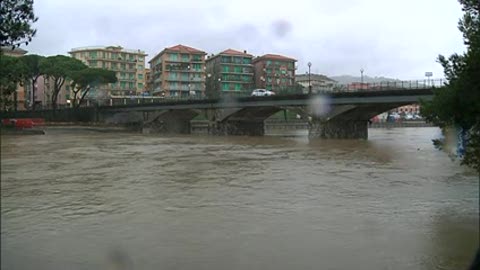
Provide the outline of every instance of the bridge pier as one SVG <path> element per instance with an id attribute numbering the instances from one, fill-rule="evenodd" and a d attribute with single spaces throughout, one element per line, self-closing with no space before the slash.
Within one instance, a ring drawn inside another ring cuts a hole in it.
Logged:
<path id="1" fill-rule="evenodd" d="M 265 132 L 264 129 L 264 121 L 255 121 L 237 120 L 233 120 L 235 121 L 211 122 L 210 121 L 208 132 L 211 135 L 236 135 L 241 136 L 245 135 L 250 136 L 263 136 Z"/>
<path id="2" fill-rule="evenodd" d="M 155 133 L 178 134 L 190 134 L 190 121 L 199 113 L 192 110 L 176 110 L 178 111 L 169 110 L 156 112 L 150 115 L 144 115 L 143 129 L 142 132 L 145 133 Z"/>
<path id="3" fill-rule="evenodd" d="M 309 138 L 338 139 L 368 139 L 368 120 L 330 120 L 312 119 L 309 126 Z"/>
<path id="4" fill-rule="evenodd" d="M 147 134 L 154 133 L 177 134 L 190 134 L 190 121 L 181 119 L 163 119 L 155 121 L 143 126 L 142 133 Z"/>

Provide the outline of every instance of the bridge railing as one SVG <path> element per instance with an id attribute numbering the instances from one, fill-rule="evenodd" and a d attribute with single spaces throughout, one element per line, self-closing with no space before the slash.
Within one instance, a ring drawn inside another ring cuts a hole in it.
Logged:
<path id="1" fill-rule="evenodd" d="M 312 87 L 312 94 L 323 94 L 347 92 L 385 91 L 398 90 L 407 90 L 426 89 L 439 88 L 444 86 L 446 81 L 442 79 L 436 79 L 432 80 L 398 81 L 367 83 L 333 84 L 326 86 L 316 87 Z M 247 97 L 251 96 L 252 91 L 231 91 L 218 94 L 208 94 L 204 96 L 200 95 L 163 97 L 159 96 L 114 96 L 109 98 L 103 99 L 86 100 L 81 107 L 104 106 L 112 106 L 148 104 L 157 104 L 175 101 L 196 100 L 203 100 L 213 98 L 234 98 Z M 276 96 L 297 95 L 308 94 L 308 87 L 306 88 L 286 88 L 274 90 Z"/>

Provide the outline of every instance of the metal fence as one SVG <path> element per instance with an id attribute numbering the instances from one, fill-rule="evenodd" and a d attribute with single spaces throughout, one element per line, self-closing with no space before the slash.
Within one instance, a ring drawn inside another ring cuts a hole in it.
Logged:
<path id="1" fill-rule="evenodd" d="M 217 93 L 212 94 L 207 91 L 207 95 L 164 96 L 115 96 L 105 99 L 88 99 L 83 102 L 81 107 L 112 106 L 150 104 L 154 104 L 179 101 L 192 100 L 222 99 L 248 97 L 252 95 L 252 91 L 233 91 Z M 433 80 L 401 81 L 395 81 L 372 83 L 335 84 L 325 88 L 312 88 L 312 94 L 326 94 L 352 92 L 390 91 L 395 90 L 407 90 L 429 89 L 440 88 L 444 86 L 446 82 L 444 79 L 437 79 Z M 308 95 L 308 88 L 299 89 L 287 88 L 275 90 L 275 96 L 302 95 Z M 62 107 L 68 107 L 68 104 Z"/>

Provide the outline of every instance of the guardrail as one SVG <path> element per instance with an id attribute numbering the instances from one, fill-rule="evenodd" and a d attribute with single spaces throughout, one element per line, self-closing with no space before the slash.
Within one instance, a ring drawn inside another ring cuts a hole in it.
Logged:
<path id="1" fill-rule="evenodd" d="M 200 95 L 160 96 L 113 96 L 109 98 L 85 100 L 81 107 L 104 106 L 131 105 L 163 103 L 175 101 L 198 100 L 225 98 L 239 98 L 251 96 L 252 91 L 237 91 L 231 90 L 215 94 L 212 94 L 207 91 L 207 95 Z M 440 88 L 445 85 L 446 81 L 441 78 L 436 80 L 404 81 L 369 83 L 335 84 L 326 88 L 312 88 L 312 94 L 321 94 L 366 92 L 401 90 L 407 91 L 412 90 L 429 89 Z M 274 90 L 275 96 L 302 95 L 308 95 L 308 88 L 298 89 L 285 88 L 287 89 Z M 179 91 L 186 94 L 190 91 Z M 68 105 L 58 107 L 68 107 Z"/>

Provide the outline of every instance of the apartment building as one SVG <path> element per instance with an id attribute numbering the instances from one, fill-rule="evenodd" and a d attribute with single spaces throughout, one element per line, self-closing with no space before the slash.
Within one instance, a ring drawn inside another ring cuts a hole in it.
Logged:
<path id="1" fill-rule="evenodd" d="M 295 82 L 299 84 L 303 87 L 303 93 L 308 93 L 309 89 L 310 85 L 312 89 L 312 93 L 317 93 L 325 91 L 333 91 L 335 86 L 337 83 L 336 81 L 324 75 L 320 74 L 313 74 L 315 73 L 307 74 L 309 73 L 305 74 L 295 75 Z"/>
<path id="2" fill-rule="evenodd" d="M 298 60 L 288 57 L 275 54 L 268 54 L 254 58 L 252 62 L 254 67 L 255 87 L 279 92 L 294 88 L 295 78 L 295 62 Z"/>
<path id="3" fill-rule="evenodd" d="M 145 77 L 145 83 L 143 93 L 147 93 L 151 94 L 152 88 L 152 83 L 151 72 L 150 68 L 146 68 L 145 70 L 145 74 L 144 79 Z"/>
<path id="4" fill-rule="evenodd" d="M 166 48 L 152 58 L 149 62 L 151 71 L 153 95 L 162 95 L 168 97 L 205 96 L 206 69 L 205 58 L 206 52 L 180 44 L 175 46 Z"/>
<path id="5" fill-rule="evenodd" d="M 231 49 L 228 49 L 215 55 L 209 56 L 206 61 L 207 79 L 207 96 L 215 97 L 221 95 L 235 95 L 236 93 L 249 92 L 254 88 L 254 77 L 252 61 L 253 56 L 245 51 L 243 52 Z"/>
<path id="6" fill-rule="evenodd" d="M 99 93 L 105 94 L 108 96 L 115 96 L 136 95 L 140 93 L 144 90 L 145 80 L 145 58 L 147 55 L 143 50 L 137 50 L 125 49 L 120 46 L 93 46 L 89 47 L 74 48 L 68 53 L 73 57 L 80 60 L 90 67 L 95 68 L 100 68 L 115 71 L 117 76 L 118 82 L 102 86 L 95 90 L 105 90 L 103 91 L 92 91 L 92 94 Z"/>

